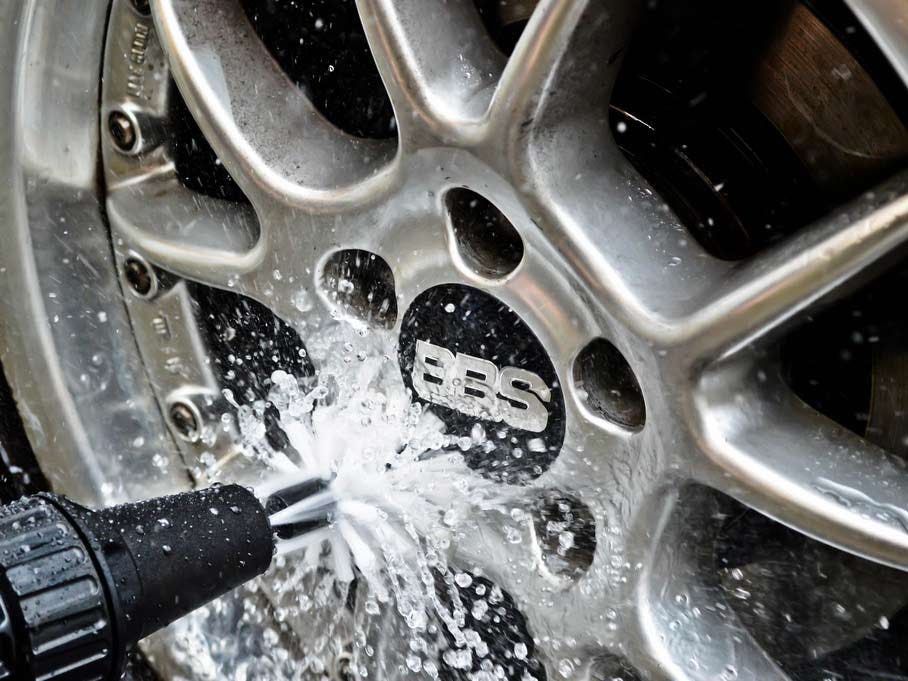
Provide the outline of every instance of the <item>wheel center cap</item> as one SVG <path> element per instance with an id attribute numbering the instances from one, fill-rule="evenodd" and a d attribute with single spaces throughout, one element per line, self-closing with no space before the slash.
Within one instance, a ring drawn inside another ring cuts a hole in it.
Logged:
<path id="1" fill-rule="evenodd" d="M 564 440 L 565 423 L 563 394 L 554 368 L 541 343 L 522 319 L 508 306 L 485 292 L 464 285 L 441 285 L 425 291 L 416 298 L 404 316 L 400 333 L 399 357 L 404 383 L 412 390 L 413 399 L 431 410 L 443 420 L 449 434 L 456 436 L 469 466 L 492 478 L 511 483 L 525 482 L 538 476 L 548 468 L 558 455 Z"/>

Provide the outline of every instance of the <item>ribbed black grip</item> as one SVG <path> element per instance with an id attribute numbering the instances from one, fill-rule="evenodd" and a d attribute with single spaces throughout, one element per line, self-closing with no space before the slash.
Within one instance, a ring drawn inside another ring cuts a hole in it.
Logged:
<path id="1" fill-rule="evenodd" d="M 0 587 L 9 623 L 19 632 L 14 647 L 11 641 L 3 641 L 4 626 L 0 626 L 0 649 L 7 669 L 16 670 L 15 679 L 51 679 L 65 681 L 72 679 L 101 681 L 110 678 L 114 661 L 114 634 L 103 583 L 77 531 L 63 513 L 42 498 L 32 497 L 0 508 Z"/>
<path id="2" fill-rule="evenodd" d="M 140 639 L 265 571 L 272 560 L 273 534 L 266 513 L 252 491 L 237 485 L 225 485 L 94 511 L 57 496 L 43 493 L 0 508 L 0 681 L 110 681 L 120 678 L 128 649 Z"/>

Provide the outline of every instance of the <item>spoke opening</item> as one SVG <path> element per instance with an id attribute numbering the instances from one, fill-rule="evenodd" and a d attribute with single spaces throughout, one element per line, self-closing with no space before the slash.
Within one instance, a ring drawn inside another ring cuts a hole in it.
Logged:
<path id="1" fill-rule="evenodd" d="M 288 204 L 344 204 L 350 195 L 384 183 L 384 173 L 394 156 L 396 145 L 387 139 L 371 139 L 348 134 L 327 120 L 302 90 L 293 83 L 257 35 L 240 0 L 192 2 L 184 0 L 155 0 L 152 4 L 158 35 L 174 76 L 186 103 L 211 145 L 257 208 L 277 198 Z"/>
<path id="2" fill-rule="evenodd" d="M 354 0 L 298 0 L 294 2 L 275 2 L 268 0 L 240 0 L 257 35 L 290 79 L 305 92 L 318 111 L 338 128 L 358 137 L 377 139 L 396 138 L 397 126 L 393 109 L 367 42 L 365 32 Z"/>
<path id="3" fill-rule="evenodd" d="M 191 283 L 189 290 L 193 303 L 193 309 L 206 345 L 208 363 L 211 367 L 221 389 L 230 391 L 232 404 L 256 405 L 257 401 L 267 400 L 274 371 L 280 371 L 289 374 L 299 381 L 307 381 L 315 375 L 315 369 L 302 339 L 295 329 L 259 302 L 234 292 Z M 289 441 L 279 422 L 278 412 L 272 404 L 264 407 L 263 421 L 265 425 L 267 442 L 277 451 L 286 451 Z M 226 411 L 234 411 L 224 404 Z"/>
<path id="4" fill-rule="evenodd" d="M 741 7 L 713 2 L 651 4 L 641 18 L 611 100 L 611 120 L 620 149 L 671 206 L 694 237 L 715 257 L 734 261 L 752 256 L 887 178 L 908 160 L 908 132 L 890 102 L 895 94 L 881 63 L 866 59 L 866 50 L 855 49 L 854 40 L 844 40 L 855 20 L 846 12 L 820 18 L 803 3 L 775 3 Z M 876 85 L 886 80 L 889 92 Z"/>
<path id="5" fill-rule="evenodd" d="M 657 645 L 649 651 L 670 673 L 669 678 L 687 681 L 695 679 L 805 681 L 839 673 L 850 679 L 849 661 L 864 652 L 874 666 L 867 679 L 905 673 L 905 660 L 893 653 L 905 632 L 904 611 L 908 595 L 902 572 L 842 552 L 810 538 L 748 508 L 719 491 L 691 483 L 667 498 L 664 519 L 654 540 L 654 558 L 646 567 L 643 634 Z"/>
<path id="6" fill-rule="evenodd" d="M 493 204 L 483 196 L 468 189 L 451 189 L 445 196 L 451 227 L 458 253 L 465 264 L 480 277 L 499 280 L 514 271 L 523 259 L 524 249 L 523 242 L 518 232 L 505 215 Z"/>
<path id="7" fill-rule="evenodd" d="M 547 491 L 539 501 L 538 506 L 533 509 L 533 525 L 536 542 L 540 550 L 542 561 L 546 570 L 559 580 L 569 584 L 579 581 L 592 565 L 596 550 L 596 520 L 589 508 L 577 498 L 555 491 Z"/>
<path id="8" fill-rule="evenodd" d="M 240 203 L 249 203 L 248 199 L 208 142 L 188 108 L 175 83 L 171 80 L 168 90 L 170 115 L 169 125 L 173 129 L 169 136 L 175 172 L 182 185 L 192 191 L 212 198 L 228 200 Z"/>
<path id="9" fill-rule="evenodd" d="M 484 576 L 465 571 L 443 576 L 436 575 L 436 591 L 440 600 L 455 616 L 464 618 L 470 629 L 478 633 L 481 641 L 488 643 L 486 654 L 475 654 L 468 642 L 458 642 L 446 627 L 442 629 L 447 648 L 441 654 L 438 661 L 442 679 L 449 681 L 468 681 L 485 669 L 490 666 L 484 659 L 494 660 L 499 669 L 497 677 L 512 681 L 534 678 L 543 681 L 548 677 L 545 668 L 537 657 L 535 641 L 528 629 L 526 620 L 509 593 Z"/>
<path id="10" fill-rule="evenodd" d="M 822 414 L 886 450 L 908 461 L 908 425 L 904 416 L 908 407 L 908 320 L 903 310 L 902 293 L 908 283 L 908 265 L 903 264 L 827 308 L 807 318 L 780 342 L 780 353 L 785 381 L 800 398 Z"/>
<path id="11" fill-rule="evenodd" d="M 526 26 L 528 21 L 540 0 L 473 0 L 476 6 L 486 30 L 499 49 L 506 55 L 511 55 Z"/>
<path id="12" fill-rule="evenodd" d="M 574 361 L 573 378 L 576 389 L 583 399 L 588 409 L 596 416 L 629 430 L 637 431 L 643 428 L 646 420 L 646 409 L 643 393 L 633 370 L 621 352 L 610 341 L 600 338 L 588 344 L 580 353 Z"/>
<path id="13" fill-rule="evenodd" d="M 903 572 L 874 563 L 814 540 L 728 498 L 722 498 L 721 527 L 715 541 L 714 563 L 720 589 L 730 607 L 761 646 L 796 680 L 822 669 L 840 669 L 850 653 L 857 649 L 877 650 L 883 673 L 903 673 L 906 663 L 885 652 L 899 643 L 901 624 L 890 626 L 908 602 L 908 591 Z"/>
<path id="14" fill-rule="evenodd" d="M 320 277 L 321 292 L 332 308 L 357 321 L 383 328 L 392 328 L 397 320 L 397 300 L 393 273 L 387 262 L 378 255 L 362 250 L 351 249 L 338 251 L 329 256 L 322 269 Z"/>

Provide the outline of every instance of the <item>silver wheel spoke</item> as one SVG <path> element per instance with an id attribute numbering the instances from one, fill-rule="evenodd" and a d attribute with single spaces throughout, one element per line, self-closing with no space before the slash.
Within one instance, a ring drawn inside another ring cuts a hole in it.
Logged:
<path id="1" fill-rule="evenodd" d="M 168 173 L 116 188 L 108 194 L 108 215 L 112 225 L 130 241 L 130 245 L 167 270 L 214 285 L 224 286 L 257 266 L 261 258 L 260 249 L 256 249 L 258 226 L 251 207 L 206 197 L 186 189 L 172 174 Z"/>
<path id="2" fill-rule="evenodd" d="M 728 267 L 710 258 L 617 147 L 607 110 L 611 91 L 629 36 L 638 3 L 619 0 L 607 3 L 556 2 L 540 2 L 509 61 L 496 92 L 490 115 L 490 163 L 507 166 L 502 169 L 522 191 L 526 210 L 603 309 L 639 334 L 656 340 L 663 335 L 667 320 L 679 316 L 702 282 L 722 276 Z"/>
<path id="3" fill-rule="evenodd" d="M 705 477 L 711 484 L 791 527 L 827 543 L 893 567 L 908 570 L 908 468 L 903 461 L 840 426 L 803 404 L 781 381 L 761 380 L 756 371 L 742 368 L 730 375 L 719 372 L 704 380 L 706 397 L 701 400 L 699 429 L 705 454 L 717 468 Z M 741 384 L 755 386 L 742 393 Z"/>
<path id="4" fill-rule="evenodd" d="M 350 212 L 341 215 L 322 215 L 276 205 L 261 213 L 263 219 L 262 258 L 260 264 L 246 275 L 233 278 L 232 285 L 236 290 L 257 299 L 286 320 L 299 317 L 298 296 L 304 290 L 307 298 L 318 299 L 316 292 L 322 288 L 321 278 L 324 259 L 337 250 L 362 249 L 371 253 L 385 253 L 386 247 L 382 240 L 388 233 L 378 227 L 383 225 L 381 209 Z"/>
<path id="5" fill-rule="evenodd" d="M 533 629 L 533 635 L 552 638 L 554 642 L 571 640 L 580 659 L 594 658 L 602 653 L 613 654 L 636 645 L 637 617 L 635 599 L 653 552 L 652 529 L 663 503 L 666 487 L 674 484 L 666 469 L 667 460 L 640 442 L 604 431 L 576 417 L 577 427 L 568 433 L 565 446 L 553 466 L 537 482 L 543 488 L 571 496 L 585 505 L 595 522 L 596 544 L 591 563 L 581 577 L 569 587 L 554 591 L 555 608 L 529 594 L 529 607 L 537 623 L 545 623 L 546 629 Z M 549 651 L 549 659 L 554 663 L 567 656 L 570 650 Z"/>
<path id="6" fill-rule="evenodd" d="M 552 166 L 537 173 L 543 179 L 536 185 L 532 196 L 525 197 L 526 209 L 571 269 L 577 273 L 601 309 L 637 334 L 656 343 L 671 342 L 671 323 L 688 308 L 690 299 L 702 292 L 703 282 L 722 278 L 729 265 L 709 257 L 615 147 L 610 152 L 596 142 L 562 139 L 540 161 Z M 604 168 L 600 153 L 609 156 Z"/>
<path id="7" fill-rule="evenodd" d="M 566 445 L 555 465 L 531 488 L 504 507 L 504 512 L 524 506 L 535 492 L 541 501 L 545 492 L 568 496 L 582 503 L 595 521 L 595 548 L 587 565 L 580 566 L 576 575 L 551 570 L 549 561 L 554 557 L 551 545 L 547 546 L 531 527 L 531 514 L 518 521 L 503 514 L 488 513 L 477 516 L 476 532 L 469 528 L 455 545 L 456 560 L 464 567 L 477 566 L 515 599 L 539 648 L 552 670 L 563 660 L 577 658 L 587 660 L 601 654 L 618 651 L 634 621 L 633 602 L 643 566 L 652 550 L 650 532 L 653 508 L 661 503 L 664 478 L 657 465 L 637 467 L 628 462 L 636 453 L 635 449 L 617 445 L 612 437 L 599 435 L 584 437 L 582 453 Z"/>
<path id="8" fill-rule="evenodd" d="M 495 144 L 505 144 L 511 157 L 515 158 L 526 151 L 528 137 L 540 130 L 554 128 L 577 116 L 594 115 L 600 118 L 607 111 L 609 96 L 620 65 L 622 55 L 631 34 L 629 27 L 638 5 L 635 0 L 579 1 L 543 0 L 536 7 L 509 60 L 497 87 L 490 111 L 492 134 Z"/>
<path id="9" fill-rule="evenodd" d="M 344 203 L 363 190 L 360 183 L 372 177 L 393 155 L 394 143 L 357 139 L 342 132 L 325 120 L 303 93 L 286 76 L 254 32 L 238 0 L 155 0 L 153 4 L 158 32 L 180 90 L 210 143 L 256 207 L 278 195 L 282 200 L 311 206 Z"/>
<path id="10" fill-rule="evenodd" d="M 469 136 L 471 127 L 481 121 L 500 73 L 504 60 L 487 35 L 473 3 L 465 0 L 451 0 L 447 2 L 426 2 L 422 0 L 357 0 L 367 36 L 394 107 L 403 148 L 411 149 L 439 143 L 451 143 Z"/>
<path id="11" fill-rule="evenodd" d="M 908 178 L 900 177 L 779 246 L 750 261 L 729 275 L 702 310 L 691 318 L 684 332 L 697 337 L 698 353 L 702 358 L 726 355 L 769 333 L 872 266 L 908 240 Z"/>
<path id="12" fill-rule="evenodd" d="M 598 635 L 605 639 L 606 634 L 598 630 L 591 631 L 592 622 L 579 617 L 570 622 L 563 621 L 564 610 L 593 613 L 580 604 L 589 599 L 575 584 L 564 591 L 541 571 L 535 540 L 526 525 L 518 526 L 506 519 L 489 515 L 488 519 L 479 521 L 474 531 L 458 540 L 456 556 L 462 566 L 478 565 L 490 579 L 514 598 L 535 637 L 558 640 L 562 637 L 571 637 L 582 643 L 589 643 L 590 637 Z M 520 543 L 511 543 L 502 530 L 504 525 L 512 525 L 512 530 L 521 533 Z M 557 608 L 546 602 L 550 598 L 557 602 Z M 610 602 L 612 598 L 603 598 L 601 602 Z M 602 598 L 605 594 L 599 593 L 596 598 Z"/>
<path id="13" fill-rule="evenodd" d="M 173 176 L 161 176 L 138 184 L 119 187 L 108 195 L 108 214 L 112 225 L 123 238 L 122 251 L 134 250 L 167 272 L 212 286 L 232 290 L 264 304 L 285 320 L 296 319 L 300 313 L 300 296 L 314 302 L 319 284 L 321 262 L 324 256 L 342 247 L 381 251 L 381 244 L 365 237 L 377 219 L 373 213 L 348 214 L 341 218 L 302 212 L 275 204 L 262 213 L 266 221 L 260 231 L 251 206 L 209 198 L 187 190 Z"/>
<path id="14" fill-rule="evenodd" d="M 789 677 L 775 664 L 744 628 L 719 587 L 718 578 L 713 572 L 711 549 L 715 539 L 715 505 L 702 489 L 688 488 L 672 493 L 664 500 L 659 527 L 653 534 L 653 553 L 646 565 L 638 594 L 639 622 L 642 647 L 633 655 L 640 658 L 640 666 L 674 681 L 788 681 Z"/>

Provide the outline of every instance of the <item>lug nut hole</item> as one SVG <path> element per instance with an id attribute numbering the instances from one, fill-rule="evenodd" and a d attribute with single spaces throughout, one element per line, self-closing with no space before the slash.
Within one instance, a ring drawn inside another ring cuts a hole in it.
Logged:
<path id="1" fill-rule="evenodd" d="M 193 443 L 198 440 L 200 435 L 200 418 L 197 411 L 194 406 L 186 402 L 180 401 L 172 403 L 169 410 L 170 422 L 181 438 Z"/>
<path id="2" fill-rule="evenodd" d="M 146 16 L 150 14 L 150 0 L 131 0 L 134 8 L 141 14 Z"/>
<path id="3" fill-rule="evenodd" d="M 124 261 L 124 276 L 134 294 L 142 298 L 150 298 L 154 296 L 157 290 L 157 278 L 152 267 L 142 258 L 135 255 L 131 255 Z"/>
<path id="4" fill-rule="evenodd" d="M 552 490 L 543 496 L 533 514 L 534 531 L 543 561 L 548 571 L 559 578 L 573 582 L 580 578 L 590 567 L 594 559 L 596 544 L 596 521 L 587 506 L 574 497 Z"/>
<path id="5" fill-rule="evenodd" d="M 331 255 L 324 266 L 320 280 L 321 289 L 331 306 L 351 318 L 365 323 L 372 327 L 389 328 L 394 326 L 398 315 L 394 278 L 390 267 L 384 259 L 368 251 L 351 249 L 339 251 Z"/>
<path id="6" fill-rule="evenodd" d="M 574 381 L 578 392 L 582 397 L 590 411 L 597 417 L 605 419 L 628 430 L 640 430 L 645 423 L 646 411 L 642 390 L 632 369 L 622 354 L 612 343 L 600 338 L 593 341 L 583 349 L 576 359 L 574 365 Z"/>
<path id="7" fill-rule="evenodd" d="M 116 110 L 110 113 L 108 117 L 108 129 L 111 139 L 118 150 L 124 153 L 131 153 L 136 149 L 138 141 L 138 132 L 135 123 L 130 116 L 122 111 Z"/>
<path id="8" fill-rule="evenodd" d="M 358 677 L 354 670 L 352 657 L 349 652 L 345 651 L 338 655 L 334 661 L 333 668 L 332 681 L 357 681 Z"/>
<path id="9" fill-rule="evenodd" d="M 500 210 L 481 195 L 464 188 L 448 190 L 445 198 L 456 247 L 463 262 L 477 275 L 489 279 L 503 278 L 515 270 L 523 258 L 524 248 L 522 240 L 516 229 Z"/>

